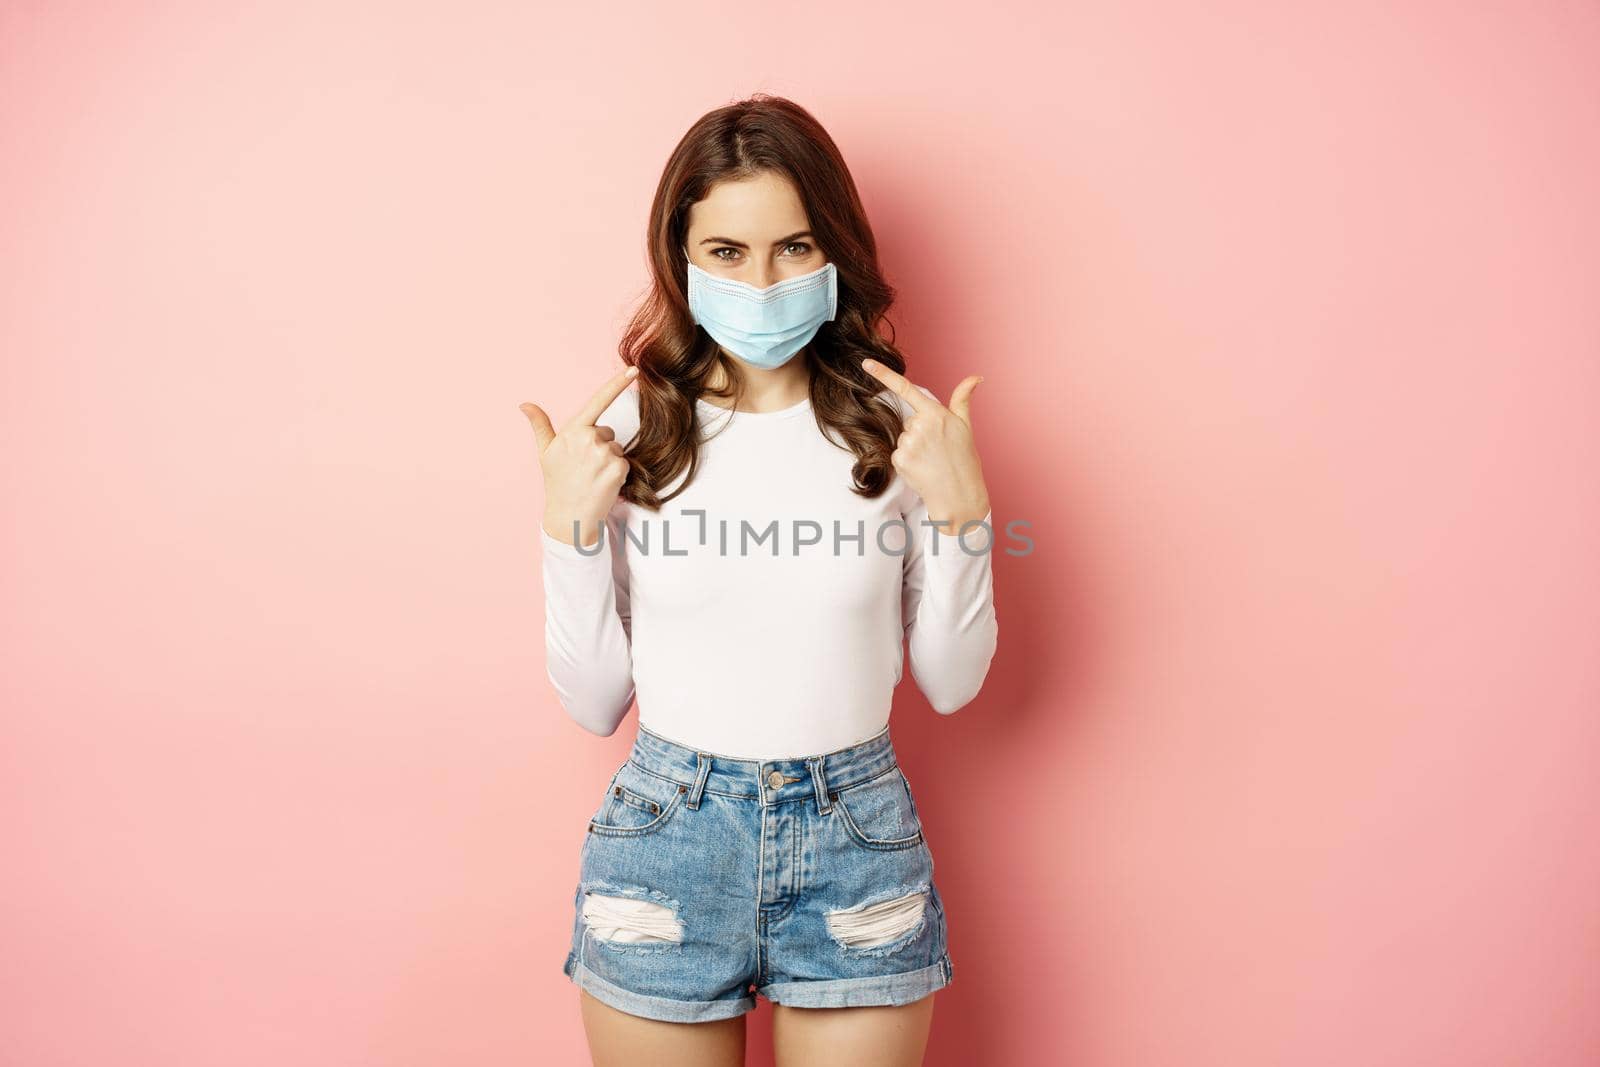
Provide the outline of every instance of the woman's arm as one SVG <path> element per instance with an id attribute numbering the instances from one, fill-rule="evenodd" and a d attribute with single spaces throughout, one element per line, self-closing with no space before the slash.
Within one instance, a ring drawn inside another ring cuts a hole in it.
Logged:
<path id="1" fill-rule="evenodd" d="M 615 732 L 633 702 L 635 690 L 632 674 L 631 629 L 628 566 L 621 538 L 620 507 L 606 521 L 603 545 L 589 545 L 585 551 L 541 531 L 544 550 L 542 568 L 545 591 L 545 634 L 547 673 L 568 715 L 586 730 L 605 737 Z"/>
<path id="2" fill-rule="evenodd" d="M 904 422 L 890 462 L 916 495 L 904 514 L 911 532 L 902 575 L 902 618 L 909 641 L 912 674 L 938 713 L 951 714 L 970 701 L 980 690 L 997 646 L 998 629 L 994 605 L 991 561 L 993 548 L 992 511 L 972 432 L 970 398 L 982 376 L 970 375 L 957 385 L 947 408 L 933 393 L 873 359 L 862 360 L 864 370 L 885 385 Z M 989 530 L 975 524 L 963 534 L 963 525 L 979 517 Z"/>
<path id="3" fill-rule="evenodd" d="M 586 730 L 604 736 L 614 733 L 633 700 L 629 566 L 622 535 L 629 505 L 618 496 L 629 469 L 623 450 L 639 427 L 638 394 L 626 388 L 636 371 L 631 367 L 614 376 L 558 434 L 538 405 L 523 405 L 537 436 L 546 490 L 545 518 L 542 527 L 547 673 L 568 715 Z"/>
<path id="4" fill-rule="evenodd" d="M 911 531 L 911 547 L 904 558 L 902 593 L 902 618 L 908 640 L 911 671 L 918 685 L 936 711 L 949 715 L 971 701 L 981 689 L 996 650 L 998 627 L 993 596 L 992 567 L 992 512 L 981 517 L 991 530 L 973 525 L 964 539 L 973 554 L 968 554 L 956 536 L 940 533 L 925 523 L 930 514 L 921 499 L 905 517 Z"/>

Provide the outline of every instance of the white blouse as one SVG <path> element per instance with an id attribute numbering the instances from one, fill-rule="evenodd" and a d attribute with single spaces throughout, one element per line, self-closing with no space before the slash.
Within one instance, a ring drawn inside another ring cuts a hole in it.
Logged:
<path id="1" fill-rule="evenodd" d="M 581 549 L 542 532 L 548 676 L 569 716 L 600 736 L 614 733 L 637 694 L 640 726 L 699 751 L 756 760 L 824 754 L 866 740 L 886 728 L 907 640 L 913 677 L 934 708 L 947 715 L 967 704 L 980 690 L 998 643 L 991 563 L 995 531 L 972 526 L 963 540 L 924 524 L 928 509 L 897 472 L 883 494 L 867 500 L 850 490 L 854 454 L 822 435 L 808 399 L 786 409 L 765 413 L 736 412 L 699 399 L 697 417 L 704 434 L 700 468 L 689 488 L 654 512 L 619 498 L 608 515 L 602 543 Z M 640 423 L 636 388 L 621 393 L 598 419 L 626 447 Z M 908 415 L 909 405 L 886 389 L 880 396 Z"/>

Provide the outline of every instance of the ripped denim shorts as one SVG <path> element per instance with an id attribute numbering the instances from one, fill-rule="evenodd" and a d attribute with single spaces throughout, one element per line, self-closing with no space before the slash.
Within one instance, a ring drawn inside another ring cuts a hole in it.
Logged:
<path id="1" fill-rule="evenodd" d="M 572 940 L 562 971 L 596 998 L 630 1014 L 668 1021 L 692 1022 L 730 1018 L 754 1009 L 756 993 L 778 1004 L 813 1008 L 909 1004 L 952 982 L 943 904 L 933 880 L 933 861 L 907 780 L 897 762 L 887 729 L 849 748 L 820 755 L 757 761 L 700 752 L 640 727 L 627 761 L 613 775 L 588 827 L 581 851 Z"/>

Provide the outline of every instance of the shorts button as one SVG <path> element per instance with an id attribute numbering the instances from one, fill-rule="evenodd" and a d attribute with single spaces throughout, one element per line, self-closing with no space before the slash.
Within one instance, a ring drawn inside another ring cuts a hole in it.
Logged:
<path id="1" fill-rule="evenodd" d="M 781 771 L 775 769 L 771 771 L 768 777 L 768 781 L 769 787 L 775 790 L 781 787 L 784 780 L 784 776 Z"/>

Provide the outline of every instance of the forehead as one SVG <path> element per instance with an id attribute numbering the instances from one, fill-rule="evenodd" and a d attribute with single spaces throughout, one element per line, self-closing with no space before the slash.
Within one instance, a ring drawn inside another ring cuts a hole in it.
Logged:
<path id="1" fill-rule="evenodd" d="M 791 233 L 809 228 L 809 221 L 797 190 L 785 176 L 771 173 L 764 173 L 749 179 L 724 181 L 716 184 L 705 198 L 690 207 L 687 223 L 690 236 L 713 235 L 753 241 L 774 240 Z"/>

